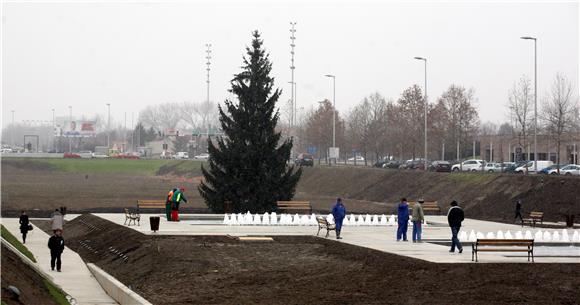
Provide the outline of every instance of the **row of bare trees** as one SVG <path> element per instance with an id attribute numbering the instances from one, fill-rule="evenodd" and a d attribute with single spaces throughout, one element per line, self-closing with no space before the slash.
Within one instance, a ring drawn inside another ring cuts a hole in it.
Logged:
<path id="1" fill-rule="evenodd" d="M 332 146 L 332 111 L 336 111 L 336 145 L 341 148 L 341 154 L 349 156 L 356 154 L 376 160 L 386 157 L 401 159 L 422 158 L 424 153 L 425 113 L 425 99 L 421 87 L 413 85 L 402 92 L 396 100 L 390 100 L 375 92 L 364 98 L 346 113 L 342 114 L 335 110 L 328 100 L 319 103 L 318 107 L 310 111 L 296 126 L 297 150 L 307 152 L 309 147 L 315 147 L 317 156 L 323 158 L 327 156 L 327 149 Z M 481 136 L 499 136 L 517 141 L 517 145 L 527 150 L 534 131 L 534 98 L 531 81 L 525 76 L 513 84 L 508 93 L 507 104 L 507 122 L 499 124 L 488 122 L 480 123 L 474 89 L 454 84 L 427 106 L 428 160 L 442 159 L 451 160 L 472 156 L 473 152 L 473 143 Z M 559 161 L 561 142 L 578 136 L 579 127 L 578 98 L 570 81 L 562 75 L 557 75 L 548 93 L 539 101 L 540 107 L 538 111 L 538 133 L 550 136 L 557 148 L 558 161 Z"/>
<path id="2" fill-rule="evenodd" d="M 205 134 L 210 129 L 214 129 L 219 125 L 218 118 L 218 112 L 216 104 L 210 101 L 205 101 L 197 103 L 193 102 L 171 103 L 165 103 L 148 106 L 139 113 L 139 120 L 144 126 L 148 128 L 152 127 L 156 132 L 163 133 L 168 130 L 173 129 L 194 130 Z"/>

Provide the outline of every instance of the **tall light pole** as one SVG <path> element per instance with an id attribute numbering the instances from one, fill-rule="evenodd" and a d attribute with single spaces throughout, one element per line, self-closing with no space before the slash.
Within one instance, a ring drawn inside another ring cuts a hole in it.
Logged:
<path id="1" fill-rule="evenodd" d="M 110 146 L 110 103 L 107 103 L 108 111 L 108 115 L 107 132 L 107 147 L 109 150 Z"/>
<path id="2" fill-rule="evenodd" d="M 72 124 L 72 106 L 68 106 L 69 110 L 69 128 L 71 128 Z M 72 151 L 72 141 L 71 137 L 72 129 L 71 130 L 71 134 L 70 132 L 68 137 L 69 139 L 69 153 L 73 152 Z"/>
<path id="3" fill-rule="evenodd" d="M 210 130 L 209 123 L 209 119 L 210 91 L 210 67 L 211 61 L 210 63 L 211 55 L 211 44 L 206 44 L 206 57 L 207 63 L 206 61 L 207 68 L 206 66 L 207 76 L 207 81 L 206 79 L 207 87 L 207 97 L 206 101 L 207 105 L 207 109 L 208 113 L 206 114 L 207 134 L 208 146 L 209 144 L 209 128 Z"/>
<path id="4" fill-rule="evenodd" d="M 294 78 L 294 73 L 295 67 L 294 62 L 294 58 L 295 50 L 294 52 L 295 44 L 295 35 L 296 29 L 295 31 L 296 22 L 290 22 L 291 27 L 290 31 L 291 35 L 290 37 L 291 41 L 290 47 L 291 45 L 291 67 L 290 65 L 291 73 L 291 82 L 290 82 L 292 86 L 291 91 L 292 114 L 291 119 L 291 127 L 293 127 L 295 122 L 295 111 L 294 90 L 294 85 L 295 87 Z"/>
<path id="5" fill-rule="evenodd" d="M 56 143 L 55 126 L 55 110 L 53 107 L 52 112 L 52 124 L 53 142 L 53 149 L 56 153 Z"/>
<path id="6" fill-rule="evenodd" d="M 424 116 L 425 120 L 424 125 L 424 157 L 425 163 L 424 170 L 427 171 L 427 155 L 428 151 L 427 146 L 427 110 L 428 106 L 427 99 L 427 59 L 422 57 L 414 57 L 414 59 L 424 61 L 425 72 L 424 101 Z"/>
<path id="7" fill-rule="evenodd" d="M 12 119 L 10 131 L 10 145 L 13 146 L 14 144 L 14 112 L 16 111 L 12 110 L 11 111 L 12 115 Z"/>
<path id="8" fill-rule="evenodd" d="M 335 144 L 336 136 L 335 130 L 336 110 L 336 106 L 335 101 L 336 103 L 335 96 L 336 91 L 335 82 L 335 75 L 333 75 L 327 74 L 326 77 L 329 77 L 333 79 L 333 122 L 332 120 L 333 126 L 333 138 L 332 147 L 336 147 L 336 142 Z"/>
<path id="9" fill-rule="evenodd" d="M 537 38 L 529 36 L 524 36 L 520 39 L 529 40 L 534 40 L 534 170 L 537 174 L 537 160 L 538 162 L 537 155 Z"/>

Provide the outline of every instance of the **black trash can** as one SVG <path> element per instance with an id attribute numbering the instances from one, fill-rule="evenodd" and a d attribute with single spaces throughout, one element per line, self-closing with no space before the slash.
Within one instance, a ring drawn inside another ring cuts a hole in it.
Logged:
<path id="1" fill-rule="evenodd" d="M 151 216 L 150 219 L 150 224 L 151 230 L 155 232 L 159 230 L 160 218 L 159 216 Z"/>

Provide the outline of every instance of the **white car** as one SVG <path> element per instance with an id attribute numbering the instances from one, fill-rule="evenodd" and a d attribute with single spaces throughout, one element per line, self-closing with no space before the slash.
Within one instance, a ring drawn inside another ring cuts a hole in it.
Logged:
<path id="1" fill-rule="evenodd" d="M 501 163 L 486 163 L 485 166 L 485 171 L 487 172 L 494 173 L 500 173 L 503 171 L 503 167 Z"/>
<path id="2" fill-rule="evenodd" d="M 93 153 L 90 151 L 81 151 L 77 154 L 79 154 L 81 158 L 91 158 L 93 157 Z"/>
<path id="3" fill-rule="evenodd" d="M 194 156 L 194 160 L 200 160 L 207 161 L 209 158 L 209 154 L 207 153 L 204 153 Z"/>
<path id="4" fill-rule="evenodd" d="M 537 167 L 538 171 L 539 171 L 550 166 L 554 164 L 552 161 L 540 160 L 536 161 L 530 161 L 526 164 L 515 169 L 515 173 L 519 173 L 522 174 L 526 172 L 526 167 L 529 174 L 530 173 L 535 174 L 535 166 L 534 162 L 537 162 Z"/>
<path id="5" fill-rule="evenodd" d="M 560 174 L 563 175 L 573 175 L 580 176 L 580 165 L 577 165 L 571 164 L 560 168 Z M 552 175 L 557 175 L 558 173 L 557 169 L 553 169 L 548 172 L 548 173 Z"/>
<path id="6" fill-rule="evenodd" d="M 188 152 L 177 152 L 174 156 L 173 154 L 173 159 L 189 159 L 189 157 Z"/>
<path id="7" fill-rule="evenodd" d="M 365 161 L 364 157 L 360 156 L 356 156 L 356 162 L 363 162 Z M 355 157 L 350 157 L 352 158 L 348 158 L 347 161 L 349 162 L 353 162 L 355 161 Z"/>
<path id="8" fill-rule="evenodd" d="M 452 166 L 452 172 L 457 172 L 461 171 L 468 172 L 474 172 L 481 171 L 485 163 L 483 160 L 475 159 L 471 159 L 464 161 L 460 164 L 456 164 Z"/>

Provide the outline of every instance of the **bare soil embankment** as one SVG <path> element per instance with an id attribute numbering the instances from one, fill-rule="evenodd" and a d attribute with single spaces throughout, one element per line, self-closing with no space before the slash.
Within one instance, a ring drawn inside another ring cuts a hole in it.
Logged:
<path id="1" fill-rule="evenodd" d="M 82 256 L 85 261 L 95 263 L 154 304 L 408 304 L 574 304 L 579 299 L 580 269 L 576 265 L 562 264 L 435 264 L 315 237 L 299 236 L 275 236 L 274 242 L 262 243 L 241 242 L 224 236 L 156 236 L 144 235 L 128 228 L 91 215 L 83 215 L 66 224 L 64 230 L 67 245 Z"/>
<path id="2" fill-rule="evenodd" d="M 421 197 L 429 201 L 436 200 L 445 211 L 451 201 L 456 200 L 464 207 L 467 217 L 508 222 L 513 222 L 516 199 L 522 199 L 524 213 L 534 210 L 543 211 L 547 221 L 563 221 L 562 214 L 571 209 L 574 214 L 580 214 L 580 178 L 576 177 L 533 175 L 528 176 L 507 174 L 465 173 L 439 173 L 368 168 L 340 167 L 318 167 L 316 168 L 304 168 L 302 177 L 299 183 L 297 197 L 307 198 L 311 196 L 326 196 L 330 199 L 337 196 L 347 198 L 346 205 L 349 209 L 349 200 L 355 199 L 361 201 L 385 203 L 382 213 L 392 213 L 396 202 L 402 197 L 412 200 Z M 331 207 L 332 201 L 326 204 L 327 210 Z"/>

